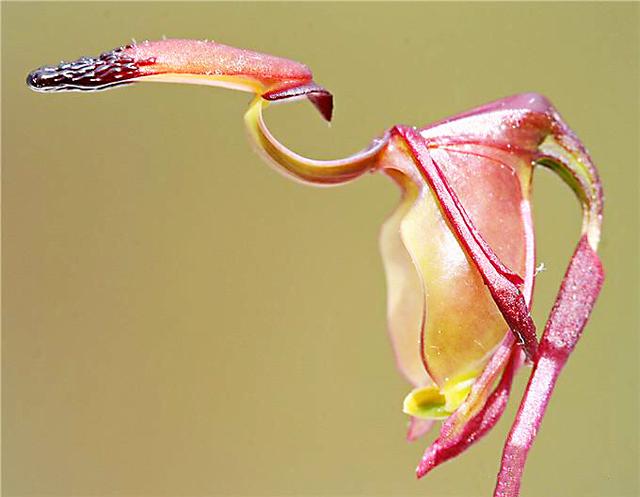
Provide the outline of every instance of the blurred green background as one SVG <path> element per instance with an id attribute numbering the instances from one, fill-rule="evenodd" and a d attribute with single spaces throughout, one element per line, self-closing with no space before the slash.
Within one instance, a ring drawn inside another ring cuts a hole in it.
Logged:
<path id="1" fill-rule="evenodd" d="M 527 377 L 521 372 L 508 413 L 490 436 L 463 456 L 416 482 L 413 471 L 428 440 L 407 445 L 401 403 L 408 387 L 395 370 L 385 328 L 385 281 L 377 247 L 378 228 L 398 201 L 398 191 L 387 179 L 371 175 L 343 188 L 315 189 L 288 182 L 259 161 L 246 142 L 241 117 L 250 96 L 211 88 L 170 85 L 141 85 L 98 94 L 35 95 L 23 84 L 27 72 L 40 65 L 97 53 L 137 39 L 168 37 L 206 38 L 304 61 L 336 96 L 335 122 L 329 129 L 306 102 L 270 109 L 267 118 L 277 136 L 302 153 L 330 159 L 356 150 L 393 123 L 425 124 L 509 94 L 534 90 L 548 95 L 587 146 L 603 176 L 607 199 L 602 253 L 609 276 L 592 319 L 557 388 L 525 473 L 522 496 L 638 496 L 638 218 L 639 4 L 571 3 L 340 4 L 252 3 L 91 3 L 2 3 L 2 125 L 4 284 L 2 383 L 3 486 L 6 496 L 365 496 L 491 496 L 503 442 Z M 540 259 L 548 269 L 537 278 L 535 318 L 543 323 L 579 231 L 579 209 L 570 191 L 547 171 L 535 175 L 535 208 Z"/>

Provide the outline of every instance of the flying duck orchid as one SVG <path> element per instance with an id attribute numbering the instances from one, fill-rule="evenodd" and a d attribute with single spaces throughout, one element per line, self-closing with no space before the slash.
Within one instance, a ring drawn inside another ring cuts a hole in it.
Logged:
<path id="1" fill-rule="evenodd" d="M 390 127 L 361 151 L 343 159 L 325 161 L 309 159 L 289 150 L 270 133 L 261 113 L 271 102 L 307 98 L 326 120 L 332 120 L 333 96 L 315 82 L 307 66 L 290 60 L 205 41 L 171 39 L 124 46 L 101 55 L 37 69 L 26 77 L 29 87 L 37 91 L 95 91 L 138 82 L 175 82 L 227 87 L 256 94 L 244 118 L 251 140 L 264 158 L 284 174 L 303 183 L 326 186 L 346 183 L 368 172 L 382 172 L 399 186 L 403 200 L 382 226 L 380 241 L 388 287 L 388 327 L 398 368 L 411 385 L 402 405 L 410 420 L 408 439 L 418 439 L 438 420 L 443 421 L 439 436 L 427 449 L 417 469 L 418 477 L 465 450 L 489 431 L 503 414 L 515 373 L 524 365 L 534 366 L 515 421 L 506 442 L 494 496 L 518 496 L 524 465 L 557 379 L 582 332 L 603 283 L 603 270 L 596 252 L 600 236 L 603 195 L 598 175 L 585 149 L 548 100 L 537 93 L 515 95 L 422 128 L 400 125 Z M 537 165 L 553 169 L 573 190 L 583 206 L 583 230 L 539 342 L 530 312 L 535 275 L 535 245 L 530 201 L 532 173 Z"/>

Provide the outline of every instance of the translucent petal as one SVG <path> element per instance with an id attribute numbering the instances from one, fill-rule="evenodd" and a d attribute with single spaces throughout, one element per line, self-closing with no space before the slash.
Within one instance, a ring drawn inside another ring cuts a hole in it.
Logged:
<path id="1" fill-rule="evenodd" d="M 476 268 L 470 261 L 448 225 L 432 192 L 412 170 L 412 162 L 403 147 L 397 144 L 390 146 L 382 164 L 404 174 L 392 175 L 405 191 L 402 207 L 389 219 L 383 233 L 390 245 L 398 217 L 403 216 L 399 224 L 402 244 L 410 256 L 418 277 L 407 276 L 406 256 L 401 275 L 388 275 L 400 264 L 392 263 L 390 250 L 383 250 L 388 277 L 390 331 L 403 373 L 416 368 L 415 352 L 405 349 L 416 342 L 418 334 L 424 334 L 421 345 L 429 375 L 439 387 L 479 374 L 490 356 L 507 332 L 507 327 Z M 525 274 L 525 233 L 521 205 L 523 201 L 521 178 L 529 173 L 527 168 L 518 169 L 499 161 L 454 150 L 434 149 L 433 156 L 440 162 L 447 179 L 460 198 L 476 226 L 506 265 L 520 274 Z M 415 294 L 420 282 L 423 286 L 423 307 L 425 314 L 422 330 L 416 329 L 419 322 Z M 400 246 L 396 238 L 396 252 L 401 253 Z"/>
<path id="2" fill-rule="evenodd" d="M 398 176 L 398 181 L 403 181 L 403 199 L 399 206 L 383 225 L 380 236 L 380 245 L 387 281 L 387 303 L 388 327 L 398 369 L 414 386 L 424 386 L 432 384 L 422 360 L 420 342 L 426 302 L 421 277 L 402 240 L 400 229 L 401 222 L 417 200 L 418 190 L 414 184 Z"/>

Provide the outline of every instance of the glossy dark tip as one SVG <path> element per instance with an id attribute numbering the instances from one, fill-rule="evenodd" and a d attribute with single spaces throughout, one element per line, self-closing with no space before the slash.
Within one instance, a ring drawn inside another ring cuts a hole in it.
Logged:
<path id="1" fill-rule="evenodd" d="M 270 101 L 275 101 L 306 96 L 311 103 L 315 106 L 325 120 L 330 122 L 332 118 L 333 108 L 333 96 L 329 91 L 318 85 L 313 82 L 299 86 L 268 92 L 262 95 L 263 98 Z"/>
<path id="2" fill-rule="evenodd" d="M 71 62 L 62 62 L 56 66 L 43 66 L 31 72 L 26 79 L 26 83 L 32 90 L 41 92 L 64 91 L 96 91 L 106 89 L 118 85 L 126 84 L 132 79 L 140 75 L 140 64 L 123 52 L 125 46 L 104 53 L 97 57 L 83 57 Z M 149 64 L 148 60 L 143 64 Z"/>
<path id="3" fill-rule="evenodd" d="M 333 108 L 333 98 L 332 94 L 325 90 L 322 91 L 314 92 L 308 94 L 307 97 L 312 104 L 316 107 L 326 121 L 330 122 L 332 118 Z"/>

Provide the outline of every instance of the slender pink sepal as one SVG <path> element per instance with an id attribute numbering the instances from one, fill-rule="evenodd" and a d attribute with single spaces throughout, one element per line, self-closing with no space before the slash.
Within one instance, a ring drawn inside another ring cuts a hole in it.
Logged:
<path id="1" fill-rule="evenodd" d="M 537 344 L 535 327 L 524 297 L 512 279 L 501 271 L 503 265 L 497 266 L 492 262 L 499 259 L 486 242 L 477 242 L 480 236 L 455 193 L 450 187 L 442 172 L 430 155 L 424 139 L 416 129 L 403 126 L 396 126 L 392 130 L 404 139 L 418 168 L 436 196 L 445 216 L 463 247 L 476 266 L 506 322 L 530 361 L 536 356 Z M 492 253 L 489 258 L 485 252 Z"/>
<path id="2" fill-rule="evenodd" d="M 599 257 L 591 247 L 585 234 L 580 240 L 564 278 L 541 340 L 538 358 L 528 384 L 514 423 L 506 441 L 494 497 L 518 497 L 521 479 L 528 452 L 532 445 L 559 375 L 582 333 L 603 284 L 604 274 Z"/>
<path id="3" fill-rule="evenodd" d="M 491 430 L 503 414 L 509 398 L 513 378 L 522 361 L 520 348 L 513 348 L 507 366 L 497 387 L 488 398 L 481 411 L 465 424 L 462 430 L 453 436 L 447 437 L 447 430 L 444 426 L 440 436 L 426 451 L 416 471 L 417 478 L 421 478 L 437 466 L 458 455 L 479 440 Z"/>

